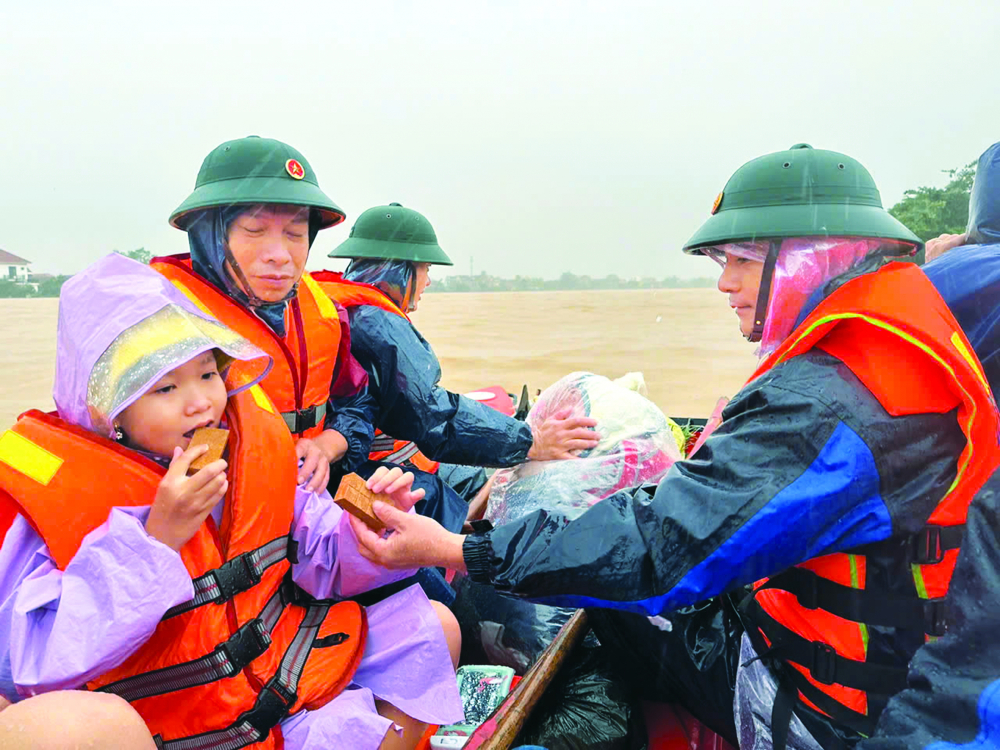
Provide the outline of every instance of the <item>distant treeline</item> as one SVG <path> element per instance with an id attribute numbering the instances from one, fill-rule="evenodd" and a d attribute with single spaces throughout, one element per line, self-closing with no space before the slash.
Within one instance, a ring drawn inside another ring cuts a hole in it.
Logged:
<path id="1" fill-rule="evenodd" d="M 426 292 L 493 292 L 516 291 L 597 290 L 662 289 L 715 287 L 717 279 L 713 277 L 681 278 L 673 276 L 657 279 L 652 277 L 634 278 L 621 278 L 614 274 L 601 278 L 597 278 L 565 272 L 557 279 L 545 279 L 538 277 L 516 276 L 512 279 L 500 278 L 483 272 L 475 276 L 451 276 L 433 282 Z"/>
<path id="2" fill-rule="evenodd" d="M 661 279 L 649 277 L 624 279 L 614 274 L 601 278 L 565 273 L 555 280 L 519 275 L 510 280 L 483 273 L 473 276 L 452 276 L 435 281 L 427 292 L 489 292 L 512 291 L 662 289 L 712 287 L 716 285 L 717 277 L 680 278 L 672 276 Z M 975 174 L 976 161 L 962 167 L 943 171 L 950 179 L 944 188 L 925 186 L 905 191 L 903 199 L 890 208 L 889 213 L 926 241 L 944 233 L 959 233 L 964 231 L 968 217 L 968 201 Z M 61 275 L 32 284 L 18 283 L 0 279 L 0 298 L 19 297 L 58 297 L 62 285 L 70 276 Z M 152 253 L 142 247 L 122 254 L 144 263 L 151 261 Z M 922 252 L 917 261 L 922 262 Z"/>
<path id="3" fill-rule="evenodd" d="M 48 298 L 59 298 L 62 285 L 71 276 L 56 276 L 41 281 L 36 284 L 28 283 L 17 283 L 4 279 L 0 281 L 0 298 L 33 298 L 37 297 Z"/>
<path id="4" fill-rule="evenodd" d="M 19 283 L 5 279 L 0 279 L 0 298 L 56 298 L 60 296 L 62 286 L 72 275 L 65 275 L 49 276 L 46 274 L 44 278 L 36 282 Z M 116 250 L 114 252 L 146 264 L 150 262 L 153 254 L 141 248 L 124 253 Z"/>

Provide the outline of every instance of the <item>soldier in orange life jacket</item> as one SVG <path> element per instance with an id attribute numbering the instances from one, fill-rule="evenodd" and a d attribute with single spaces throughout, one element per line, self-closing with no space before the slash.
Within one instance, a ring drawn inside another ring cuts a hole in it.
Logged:
<path id="1" fill-rule="evenodd" d="M 889 698 L 906 686 L 907 662 L 925 641 L 944 634 L 950 623 L 945 603 L 970 501 L 1000 462 L 998 413 L 980 363 L 947 305 L 918 266 L 891 259 L 917 250 L 921 241 L 884 211 L 873 179 L 859 162 L 843 154 L 799 145 L 749 161 L 730 178 L 706 222 L 685 245 L 685 252 L 711 257 L 722 265 L 718 286 L 736 312 L 742 334 L 762 347 L 760 367 L 724 410 L 722 423 L 692 460 L 676 462 L 656 488 L 640 488 L 607 498 L 571 522 L 541 511 L 511 524 L 463 536 L 378 505 L 376 514 L 396 532 L 384 539 L 359 529 L 359 543 L 370 558 L 388 565 L 448 565 L 508 594 L 565 606 L 585 606 L 610 663 L 645 697 L 678 703 L 742 750 L 847 748 L 872 733 Z"/>
<path id="2" fill-rule="evenodd" d="M 331 297 L 349 310 L 352 331 L 351 350 L 369 375 L 369 389 L 379 405 L 375 425 L 380 431 L 372 442 L 372 458 L 437 472 L 470 502 L 487 480 L 482 467 L 510 467 L 527 461 L 575 458 L 574 451 L 594 448 L 599 440 L 593 430 L 595 419 L 558 415 L 542 422 L 536 429 L 466 397 L 440 387 L 441 367 L 432 349 L 409 318 L 430 283 L 431 265 L 453 265 L 439 244 L 431 222 L 415 210 L 393 203 L 368 209 L 359 216 L 347 240 L 330 253 L 330 257 L 352 259 L 342 277 L 327 271 L 314 274 Z"/>
<path id="3" fill-rule="evenodd" d="M 169 223 L 187 233 L 191 254 L 154 258 L 150 266 L 169 278 L 194 303 L 270 355 L 274 365 L 260 384 L 279 411 L 296 441 L 296 453 L 303 461 L 299 476 L 313 491 L 325 486 L 335 463 L 334 482 L 343 472 L 356 471 L 367 478 L 379 465 L 367 462 L 377 405 L 367 390 L 366 373 L 352 355 L 348 314 L 322 290 L 305 267 L 311 246 L 319 231 L 336 225 L 345 219 L 343 211 L 320 189 L 314 169 L 299 151 L 280 141 L 252 136 L 219 144 L 203 161 L 193 192 L 172 212 Z M 426 493 L 417 510 L 444 521 L 458 515 L 464 521 L 466 504 L 435 476 L 417 472 L 416 486 Z"/>
<path id="4" fill-rule="evenodd" d="M 299 152 L 278 140 L 250 137 L 221 144 L 204 159 L 194 190 L 170 217 L 171 224 L 188 232 L 191 255 L 155 258 L 151 265 L 172 280 L 195 303 L 270 355 L 274 364 L 261 385 L 275 403 L 296 440 L 296 454 L 304 460 L 300 475 L 314 491 L 326 485 L 330 463 L 342 461 L 352 471 L 367 455 L 371 432 L 371 399 L 364 392 L 364 372 L 350 355 L 347 317 L 321 293 L 304 268 L 317 231 L 339 224 L 345 215 L 319 187 L 311 165 Z"/>
<path id="5" fill-rule="evenodd" d="M 30 411 L 0 437 L 0 501 L 18 512 L 0 550 L 0 664 L 0 695 L 13 701 L 50 691 L 81 688 L 117 695 L 129 701 L 145 721 L 159 748 L 168 750 L 302 747 L 413 748 L 427 723 L 451 723 L 463 716 L 453 668 L 460 643 L 453 615 L 412 586 L 368 608 L 343 599 L 407 576 L 361 559 L 347 517 L 324 490 L 319 494 L 298 483 L 294 444 L 282 416 L 258 383 L 271 363 L 266 354 L 198 309 L 161 274 L 114 254 L 78 274 L 64 287 L 60 302 L 55 399 L 59 416 Z M 188 445 L 195 429 L 208 426 L 229 429 L 228 454 L 191 473 L 187 469 L 206 447 Z M 407 511 L 423 493 L 411 491 L 412 475 L 382 467 L 368 482 L 371 489 L 388 492 Z"/>

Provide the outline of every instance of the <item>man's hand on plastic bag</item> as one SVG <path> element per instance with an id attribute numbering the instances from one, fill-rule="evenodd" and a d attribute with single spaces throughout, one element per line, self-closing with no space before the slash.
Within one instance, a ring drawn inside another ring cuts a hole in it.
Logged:
<path id="1" fill-rule="evenodd" d="M 938 237 L 927 241 L 925 245 L 925 262 L 929 262 L 949 251 L 955 248 L 966 244 L 968 238 L 966 234 L 943 234 Z"/>
<path id="2" fill-rule="evenodd" d="M 593 428 L 597 426 L 597 420 L 587 417 L 572 417 L 572 408 L 567 408 L 557 412 L 532 429 L 533 437 L 533 444 L 527 455 L 529 459 L 541 461 L 576 458 L 579 451 L 592 449 L 598 445 L 600 438 Z"/>
<path id="3" fill-rule="evenodd" d="M 366 524 L 352 516 L 349 520 L 358 542 L 358 550 L 365 559 L 390 569 L 407 569 L 425 567 L 444 567 L 462 572 L 466 571 L 462 549 L 465 537 L 448 531 L 431 518 L 404 512 L 377 500 L 373 505 L 373 513 L 392 531 L 384 538 L 369 528 Z"/>

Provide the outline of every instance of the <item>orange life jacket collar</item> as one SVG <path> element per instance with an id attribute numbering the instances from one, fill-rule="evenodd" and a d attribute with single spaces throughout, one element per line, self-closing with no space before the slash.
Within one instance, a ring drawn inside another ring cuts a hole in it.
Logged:
<path id="1" fill-rule="evenodd" d="M 193 271 L 189 255 L 177 255 L 153 259 L 150 266 L 167 277 L 199 307 L 248 339 L 272 357 L 275 365 L 262 382 L 263 388 L 278 407 L 293 434 L 311 437 L 323 431 L 331 385 L 335 379 L 342 332 L 336 307 L 307 272 L 302 275 L 295 297 L 288 303 L 286 314 L 286 336 L 280 337 L 249 309 Z M 234 376 L 241 372 L 240 363 L 234 363 Z"/>

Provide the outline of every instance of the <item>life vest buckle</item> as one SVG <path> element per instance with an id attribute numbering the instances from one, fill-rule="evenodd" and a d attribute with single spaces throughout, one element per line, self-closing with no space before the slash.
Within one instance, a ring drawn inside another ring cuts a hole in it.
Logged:
<path id="1" fill-rule="evenodd" d="M 262 619 L 258 617 L 244 624 L 224 642 L 217 646 L 216 650 L 222 652 L 228 660 L 231 667 L 230 675 L 235 674 L 266 652 L 271 645 L 272 639 Z"/>
<path id="2" fill-rule="evenodd" d="M 300 410 L 288 412 L 282 412 L 281 415 L 292 434 L 296 435 L 304 432 L 321 423 L 325 420 L 327 409 L 327 403 L 318 404 Z"/>
<path id="3" fill-rule="evenodd" d="M 219 588 L 219 597 L 216 601 L 227 601 L 237 594 L 247 591 L 261 582 L 261 576 L 254 567 L 250 553 L 243 553 L 229 560 L 214 571 L 215 578 Z"/>
<path id="4" fill-rule="evenodd" d="M 938 564 L 944 560 L 945 550 L 942 541 L 941 527 L 936 526 L 925 526 L 921 531 L 914 535 L 911 554 L 914 564 L 927 565 Z"/>
<path id="5" fill-rule="evenodd" d="M 311 595 L 300 587 L 292 580 L 291 571 L 289 571 L 283 581 L 279 589 L 281 598 L 282 604 L 286 606 L 292 604 L 303 606 L 308 606 L 316 601 Z"/>
<path id="6" fill-rule="evenodd" d="M 830 685 L 835 683 L 836 677 L 838 653 L 831 645 L 818 641 L 813 641 L 813 657 L 810 672 L 813 678 L 822 683 Z"/>
<path id="7" fill-rule="evenodd" d="M 298 699 L 297 693 L 293 691 L 281 682 L 279 675 L 275 675 L 265 684 L 264 689 L 275 692 L 285 703 L 287 708 L 291 708 Z"/>
<path id="8" fill-rule="evenodd" d="M 273 728 L 278 725 L 287 714 L 292 704 L 285 701 L 284 696 L 278 694 L 275 690 L 265 687 L 258 695 L 253 707 L 239 716 L 235 724 L 237 726 L 244 722 L 250 724 L 257 733 L 256 741 L 260 741 L 267 737 Z"/>

